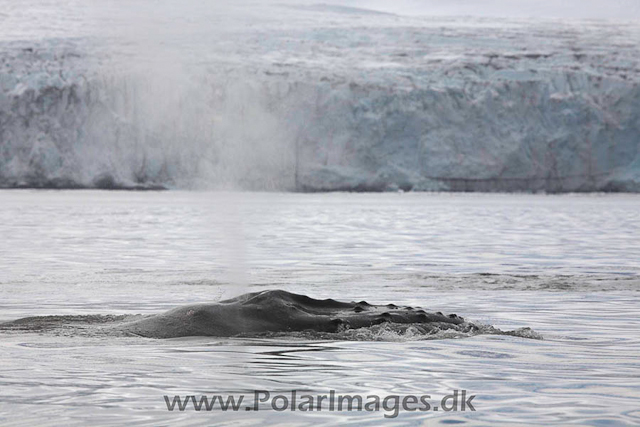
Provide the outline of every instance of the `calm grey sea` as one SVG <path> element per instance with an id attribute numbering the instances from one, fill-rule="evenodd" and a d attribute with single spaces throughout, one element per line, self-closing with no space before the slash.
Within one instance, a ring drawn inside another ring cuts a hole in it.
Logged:
<path id="1" fill-rule="evenodd" d="M 27 316 L 60 315 L 155 313 L 186 303 L 212 302 L 248 291 L 279 288 L 315 297 L 424 306 L 429 310 L 458 313 L 466 318 L 505 329 L 532 327 L 544 340 L 492 335 L 431 340 L 384 331 L 366 336 L 364 341 L 320 341 L 296 337 L 249 339 L 196 338 L 163 340 L 96 336 L 73 329 L 56 332 L 7 332 L 0 334 L 0 425 L 161 425 L 366 424 L 370 423 L 495 425 L 501 423 L 611 425 L 640 423 L 640 292 L 640 197 L 632 195 L 345 194 L 53 191 L 0 190 L 0 322 Z M 475 412 L 401 411 L 397 418 L 384 418 L 385 412 L 201 411 L 168 412 L 163 395 L 250 394 L 257 389 L 286 393 L 294 389 L 316 394 L 327 393 L 397 395 L 430 395 L 437 399 L 459 388 L 475 395 Z"/>

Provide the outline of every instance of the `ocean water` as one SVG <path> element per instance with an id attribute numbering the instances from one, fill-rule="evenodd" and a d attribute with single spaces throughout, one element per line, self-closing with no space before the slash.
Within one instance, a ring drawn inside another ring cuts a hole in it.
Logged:
<path id="1" fill-rule="evenodd" d="M 0 322 L 28 316 L 157 313 L 186 303 L 213 302 L 249 291 L 282 289 L 319 298 L 416 305 L 505 329 L 531 327 L 543 340 L 494 335 L 432 339 L 380 329 L 354 340 L 312 339 L 303 335 L 254 338 L 190 338 L 159 340 L 134 337 L 104 337 L 74 328 L 51 331 L 0 331 L 0 424 L 5 425 L 313 425 L 396 423 L 400 425 L 470 425 L 525 424 L 633 425 L 640 423 L 640 292 L 640 197 L 633 195 L 525 195 L 390 193 L 380 194 L 315 194 L 158 192 L 47 191 L 0 190 Z M 254 390 L 324 394 L 431 395 L 434 402 L 457 389 L 474 395 L 474 411 L 400 411 L 396 418 L 384 418 L 392 412 L 284 411 L 167 411 L 164 395 L 252 395 Z"/>

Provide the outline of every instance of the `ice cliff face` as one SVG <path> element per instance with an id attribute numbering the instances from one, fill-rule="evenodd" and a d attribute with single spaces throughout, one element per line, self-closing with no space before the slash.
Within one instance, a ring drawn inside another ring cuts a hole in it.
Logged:
<path id="1" fill-rule="evenodd" d="M 226 19 L 201 13 L 203 24 L 168 33 L 164 42 L 156 31 L 151 38 L 79 38 L 4 41 L 0 48 L 0 187 L 125 187 L 226 188 L 315 191 L 328 190 L 593 191 L 640 191 L 640 24 L 584 21 L 574 22 L 402 17 L 350 8 L 298 3 L 244 13 L 229 12 Z M 212 19 L 219 19 L 218 30 L 205 30 Z"/>

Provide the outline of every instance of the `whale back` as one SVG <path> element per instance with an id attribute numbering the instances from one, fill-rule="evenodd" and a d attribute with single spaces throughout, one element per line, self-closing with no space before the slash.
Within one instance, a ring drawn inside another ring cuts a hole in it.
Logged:
<path id="1" fill-rule="evenodd" d="M 331 299 L 317 299 L 281 290 L 271 290 L 251 293 L 211 304 L 203 304 L 180 307 L 167 312 L 131 322 L 121 326 L 129 333 L 146 337 L 165 338 L 192 336 L 214 336 L 225 337 L 243 334 L 256 334 L 270 332 L 312 331 L 321 332 L 337 332 L 341 330 L 368 327 L 386 322 L 393 323 L 402 323 L 456 325 L 464 324 L 464 319 L 454 314 L 447 316 L 441 313 L 428 312 L 420 308 L 392 305 L 373 305 L 366 302 L 342 302 Z"/>

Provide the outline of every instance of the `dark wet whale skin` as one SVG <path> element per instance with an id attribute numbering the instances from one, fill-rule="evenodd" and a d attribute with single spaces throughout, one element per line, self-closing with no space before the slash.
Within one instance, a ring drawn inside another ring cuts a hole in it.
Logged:
<path id="1" fill-rule="evenodd" d="M 445 327 L 463 324 L 464 319 L 454 314 L 446 316 L 441 313 L 431 313 L 415 307 L 388 305 L 371 305 L 365 302 L 341 302 L 331 299 L 319 300 L 281 290 L 271 290 L 247 294 L 212 304 L 202 304 L 180 307 L 161 314 L 151 316 L 117 326 L 124 332 L 149 338 L 169 338 L 193 336 L 207 336 L 226 337 L 245 334 L 298 331 L 337 332 L 349 328 L 353 329 L 367 327 L 385 322 L 400 323 L 437 324 Z"/>

